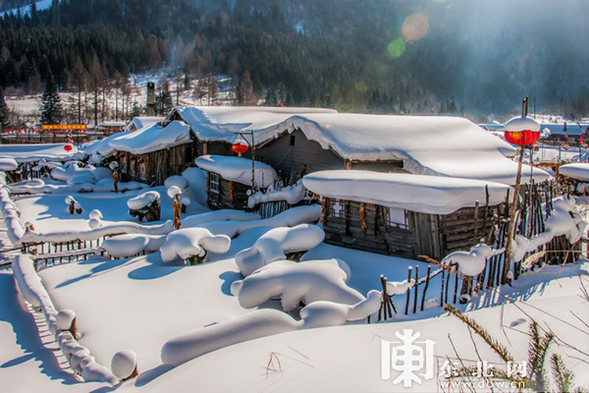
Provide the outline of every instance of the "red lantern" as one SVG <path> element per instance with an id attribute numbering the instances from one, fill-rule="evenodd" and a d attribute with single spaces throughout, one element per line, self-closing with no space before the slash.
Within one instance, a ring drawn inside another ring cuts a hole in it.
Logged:
<path id="1" fill-rule="evenodd" d="M 508 142 L 518 146 L 527 146 L 537 142 L 540 138 L 540 125 L 534 120 L 525 116 L 513 118 L 504 125 L 505 133 L 505 138 Z"/>
<path id="2" fill-rule="evenodd" d="M 539 151 L 539 146 L 537 145 L 535 145 L 533 149 L 535 151 Z"/>
<path id="3" fill-rule="evenodd" d="M 64 150 L 68 152 L 72 150 L 73 149 L 72 145 L 68 144 L 67 144 L 64 146 Z"/>
<path id="4" fill-rule="evenodd" d="M 248 146 L 240 143 L 234 143 L 232 146 L 232 151 L 239 154 L 237 155 L 240 157 L 241 157 L 243 153 L 247 152 L 248 148 Z"/>
<path id="5" fill-rule="evenodd" d="M 580 138 L 579 144 L 580 142 L 581 145 L 584 144 L 584 139 L 582 135 Z"/>
<path id="6" fill-rule="evenodd" d="M 562 144 L 562 149 L 566 151 L 568 151 L 570 147 L 568 144 L 564 144 L 563 146 Z"/>
<path id="7" fill-rule="evenodd" d="M 83 139 L 82 143 L 83 141 L 83 143 L 87 143 L 87 139 Z"/>

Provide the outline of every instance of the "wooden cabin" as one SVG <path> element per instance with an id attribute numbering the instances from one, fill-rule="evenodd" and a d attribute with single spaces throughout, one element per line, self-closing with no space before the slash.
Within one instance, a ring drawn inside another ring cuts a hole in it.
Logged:
<path id="1" fill-rule="evenodd" d="M 274 169 L 268 165 L 260 162 L 254 162 L 254 172 L 252 169 L 252 161 L 249 159 L 238 157 L 211 155 L 199 156 L 195 161 L 196 165 L 207 173 L 207 204 L 212 209 L 233 209 L 244 210 L 248 209 L 248 199 L 254 190 L 265 190 L 276 181 L 277 175 Z M 255 174 L 252 180 L 252 172 Z"/>
<path id="2" fill-rule="evenodd" d="M 163 121 L 133 132 L 126 133 L 117 138 L 111 139 L 109 143 L 120 166 L 120 170 L 124 180 L 136 180 L 155 185 L 162 185 L 167 178 L 174 175 L 180 175 L 193 161 L 197 154 L 196 142 L 191 134 L 190 129 L 185 123 L 176 121 Z"/>
<path id="3" fill-rule="evenodd" d="M 452 251 L 467 250 L 485 238 L 489 241 L 494 229 L 493 215 L 500 209 L 510 187 L 501 184 L 481 181 L 405 174 L 379 173 L 370 171 L 340 171 L 316 172 L 303 178 L 303 186 L 321 197 L 323 228 L 326 234 L 325 243 L 382 254 L 413 258 L 423 254 L 439 260 Z"/>

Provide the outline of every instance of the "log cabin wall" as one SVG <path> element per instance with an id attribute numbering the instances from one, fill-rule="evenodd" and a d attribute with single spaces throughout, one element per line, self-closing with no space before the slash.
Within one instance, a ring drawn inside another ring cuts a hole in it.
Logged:
<path id="1" fill-rule="evenodd" d="M 188 167 L 193 165 L 196 149 L 192 143 L 188 143 L 168 149 L 165 149 L 141 155 L 133 155 L 129 153 L 124 153 L 120 159 L 121 171 L 125 176 L 123 180 L 135 180 L 145 182 L 151 185 L 163 185 L 165 180 L 169 177 L 175 175 L 179 175 Z"/>
<path id="2" fill-rule="evenodd" d="M 207 173 L 207 203 L 209 207 L 214 210 L 221 209 L 231 209 L 244 210 L 248 209 L 248 197 L 247 192 L 251 188 L 242 184 L 224 179 L 221 175 L 214 173 Z M 214 182 L 219 185 L 215 187 Z"/>
<path id="3" fill-rule="evenodd" d="M 387 214 L 387 208 L 378 205 L 366 204 L 350 201 L 336 200 L 332 198 L 325 198 L 323 224 L 326 235 L 325 239 L 326 243 L 380 254 L 393 255 L 410 258 L 414 258 L 416 254 L 414 234 L 405 226 L 389 225 Z"/>
<path id="4" fill-rule="evenodd" d="M 495 223 L 491 217 L 498 212 L 498 207 L 491 207 L 485 220 L 485 208 L 464 208 L 447 215 L 434 215 L 409 211 L 405 211 L 405 223 L 393 222 L 391 210 L 387 207 L 365 203 L 324 198 L 322 219 L 326 243 L 381 254 L 415 258 L 419 255 L 425 255 L 440 260 L 449 253 L 460 250 L 467 251 L 483 237 L 490 243 Z"/>

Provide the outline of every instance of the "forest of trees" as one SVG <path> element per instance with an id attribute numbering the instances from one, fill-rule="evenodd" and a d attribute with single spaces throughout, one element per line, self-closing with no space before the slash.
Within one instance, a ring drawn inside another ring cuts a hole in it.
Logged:
<path id="1" fill-rule="evenodd" d="M 219 88 L 216 75 L 224 74 L 231 79 L 236 103 L 242 105 L 255 103 L 334 107 L 342 111 L 431 114 L 504 113 L 516 108 L 523 95 L 533 96 L 546 110 L 571 111 L 583 116 L 589 112 L 589 78 L 584 69 L 589 50 L 579 51 L 589 44 L 572 39 L 589 30 L 582 21 L 551 22 L 551 30 L 541 25 L 542 18 L 550 16 L 526 9 L 531 19 L 525 27 L 530 34 L 516 35 L 509 18 L 520 19 L 516 12 L 500 14 L 501 20 L 493 21 L 482 5 L 492 3 L 484 0 L 476 7 L 468 2 L 456 3 L 452 9 L 443 1 L 355 0 L 54 0 L 50 8 L 40 11 L 33 5 L 30 12 L 6 13 L 0 20 L 0 85 L 6 92 L 41 93 L 52 74 L 59 90 L 74 93 L 65 104 L 63 116 L 96 122 L 105 116 L 105 111 L 118 111 L 125 117 L 140 112 L 142 103 L 132 102 L 128 75 L 164 69 L 170 79 L 177 78 L 183 82 L 175 84 L 188 90 L 194 80 L 199 80 L 194 96 L 213 97 Z M 391 56 L 387 48 L 390 42 L 399 36 L 405 18 L 416 11 L 429 16 L 429 31 L 423 39 L 404 43 L 402 55 Z M 158 91 L 158 112 L 162 113 L 175 103 L 179 88 L 172 92 L 165 84 Z M 31 0 L 5 0 L 0 2 L 0 9 L 12 9 Z M 105 108 L 107 96 L 116 95 L 117 109 Z M 465 19 L 464 14 L 475 12 L 478 16 Z M 523 48 L 535 48 L 522 55 Z"/>

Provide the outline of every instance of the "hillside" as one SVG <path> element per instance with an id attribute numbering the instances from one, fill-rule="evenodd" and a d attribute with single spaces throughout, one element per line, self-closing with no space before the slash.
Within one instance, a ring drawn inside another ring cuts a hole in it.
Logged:
<path id="1" fill-rule="evenodd" d="M 392 1 L 310 0 L 181 0 L 170 2 L 147 0 L 64 0 L 46 9 L 39 7 L 28 12 L 6 13 L 0 24 L 4 38 L 0 43 L 0 85 L 35 92 L 41 90 L 43 81 L 51 70 L 62 90 L 96 89 L 107 80 L 113 84 L 128 74 L 165 69 L 170 75 L 187 73 L 187 80 L 225 73 L 238 82 L 249 70 L 253 90 L 260 98 L 268 94 L 290 104 L 336 107 L 341 110 L 395 113 L 502 113 L 514 111 L 523 95 L 536 99 L 539 109 L 583 115 L 589 113 L 589 79 L 583 69 L 589 55 L 588 42 L 574 38 L 589 34 L 589 27 L 581 17 L 589 12 L 589 3 L 579 1 L 562 3 L 529 0 L 516 2 L 481 0 Z M 28 3 L 14 0 L 1 2 L 4 8 Z"/>

